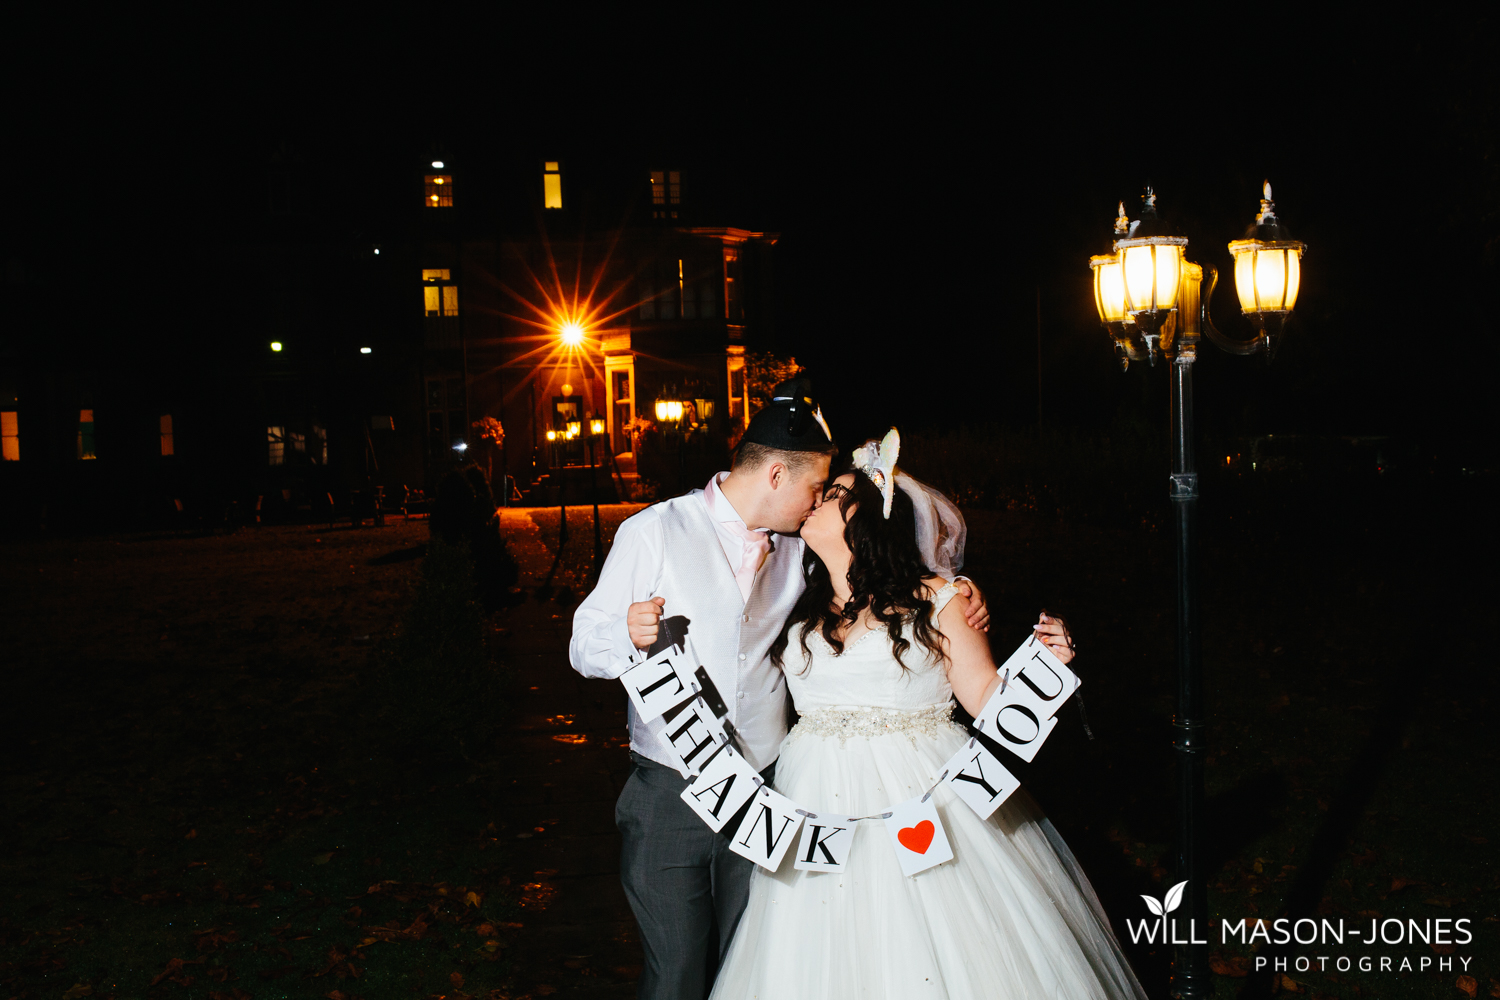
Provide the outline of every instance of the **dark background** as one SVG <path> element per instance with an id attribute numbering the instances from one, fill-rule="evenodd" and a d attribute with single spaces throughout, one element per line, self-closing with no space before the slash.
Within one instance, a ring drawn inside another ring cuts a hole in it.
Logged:
<path id="1" fill-rule="evenodd" d="M 345 226 L 361 204 L 398 204 L 413 165 L 434 156 L 500 162 L 556 155 L 635 169 L 649 158 L 681 164 L 700 219 L 778 233 L 778 351 L 795 354 L 817 380 L 836 433 L 848 443 L 889 423 L 936 428 L 999 421 L 1017 428 L 1037 422 L 1037 300 L 1041 299 L 1042 422 L 1093 436 L 1123 425 L 1161 427 L 1167 415 L 1163 372 L 1119 374 L 1093 313 L 1087 256 L 1106 250 L 1117 200 L 1135 216 L 1143 184 L 1155 185 L 1164 217 L 1191 238 L 1189 257 L 1220 268 L 1214 313 L 1221 330 L 1243 336 L 1225 247 L 1255 216 L 1261 180 L 1271 178 L 1281 219 L 1308 245 L 1301 299 L 1276 366 L 1207 351 L 1199 367 L 1198 422 L 1210 436 L 1273 433 L 1391 434 L 1420 439 L 1473 465 L 1493 422 L 1497 192 L 1499 183 L 1493 17 L 1344 22 L 1171 20 L 1165 25 L 1042 21 L 1021 10 L 966 19 L 901 20 L 863 13 L 821 19 L 797 9 L 764 9 L 701 22 L 643 13 L 532 18 L 506 7 L 479 21 L 425 11 L 331 16 L 288 8 L 201 19 L 146 15 L 19 25 L 9 44 L 5 226 L 12 299 L 40 276 L 50 301 L 40 310 L 12 302 L 10 336 L 37 336 L 123 364 L 192 368 L 225 346 L 215 332 L 238 306 L 211 294 L 213 247 L 239 241 L 262 200 L 266 160 L 286 148 L 320 181 L 329 227 Z M 597 232 L 618 220 L 585 211 L 585 224 Z"/>

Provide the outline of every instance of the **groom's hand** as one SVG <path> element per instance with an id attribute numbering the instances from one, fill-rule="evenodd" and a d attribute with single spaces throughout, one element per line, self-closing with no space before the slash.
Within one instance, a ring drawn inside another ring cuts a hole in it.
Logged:
<path id="1" fill-rule="evenodd" d="M 968 602 L 967 624 L 977 631 L 988 632 L 990 616 L 983 595 L 977 587 L 969 579 L 959 579 L 957 583 L 958 593 L 965 597 Z"/>
<path id="2" fill-rule="evenodd" d="M 648 649 L 656 642 L 661 614 L 666 600 L 662 597 L 656 597 L 647 601 L 630 604 L 627 613 L 627 626 L 633 644 L 640 649 Z"/>

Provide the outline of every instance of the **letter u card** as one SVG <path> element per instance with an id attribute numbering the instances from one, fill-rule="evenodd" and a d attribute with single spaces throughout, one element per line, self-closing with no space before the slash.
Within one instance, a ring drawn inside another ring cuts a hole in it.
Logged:
<path id="1" fill-rule="evenodd" d="M 806 816 L 803 821 L 801 837 L 796 851 L 795 866 L 797 870 L 821 872 L 843 872 L 854 835 L 854 825 L 847 816 L 818 813 Z"/>
<path id="2" fill-rule="evenodd" d="M 993 695 L 976 720 L 976 727 L 1025 760 L 1031 761 L 1057 724 L 1056 712 L 1081 684 L 1077 676 L 1032 635 L 999 668 L 1005 683 Z"/>
<path id="3" fill-rule="evenodd" d="M 911 876 L 953 859 L 953 853 L 935 804 L 930 797 L 925 800 L 919 796 L 894 807 L 885 824 L 904 875 Z"/>
<path id="4" fill-rule="evenodd" d="M 1003 802 L 1020 787 L 1020 782 L 977 739 L 972 738 L 943 766 L 946 774 L 942 782 L 949 787 L 983 819 L 988 819 Z"/>
<path id="5" fill-rule="evenodd" d="M 753 799 L 749 811 L 737 830 L 730 845 L 731 850 L 774 873 L 779 867 L 788 850 L 797 839 L 797 829 L 802 820 L 796 803 L 763 785 Z"/>

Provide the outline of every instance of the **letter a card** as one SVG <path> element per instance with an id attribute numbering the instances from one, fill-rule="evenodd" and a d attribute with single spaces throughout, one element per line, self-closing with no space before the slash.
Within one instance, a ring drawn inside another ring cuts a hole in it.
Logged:
<path id="1" fill-rule="evenodd" d="M 701 772 L 682 792 L 680 798 L 714 831 L 718 833 L 755 793 L 758 774 L 731 746 L 725 745 L 709 760 L 705 761 Z"/>
<path id="2" fill-rule="evenodd" d="M 788 850 L 797 841 L 797 829 L 802 820 L 795 803 L 767 787 L 762 786 L 754 797 L 749 811 L 737 830 L 730 846 L 731 850 L 774 873 L 779 867 Z"/>
<path id="3" fill-rule="evenodd" d="M 679 659 L 685 668 L 688 658 L 675 647 L 670 647 L 625 671 L 620 678 L 641 720 L 648 723 L 656 719 L 691 695 L 692 689 L 679 673 Z"/>
<path id="4" fill-rule="evenodd" d="M 929 796 L 925 801 L 919 795 L 893 808 L 885 823 L 904 875 L 912 876 L 953 859 L 953 853 L 935 804 Z"/>
<path id="5" fill-rule="evenodd" d="M 983 819 L 988 819 L 1001 804 L 1020 787 L 1020 783 L 977 739 L 971 738 L 944 766 L 946 774 L 942 782 L 949 787 Z"/>
<path id="6" fill-rule="evenodd" d="M 819 813 L 807 816 L 803 822 L 801 837 L 797 848 L 795 866 L 797 870 L 820 872 L 843 872 L 854 834 L 854 826 L 846 816 Z"/>

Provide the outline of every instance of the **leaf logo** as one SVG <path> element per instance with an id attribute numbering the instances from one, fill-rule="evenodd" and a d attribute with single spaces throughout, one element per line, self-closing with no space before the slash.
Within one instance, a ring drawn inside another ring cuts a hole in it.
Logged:
<path id="1" fill-rule="evenodd" d="M 1153 897 L 1142 894 L 1142 898 L 1153 915 L 1165 918 L 1167 914 L 1177 909 L 1181 904 L 1187 880 L 1175 885 L 1169 889 L 1162 900 L 1158 901 Z"/>

